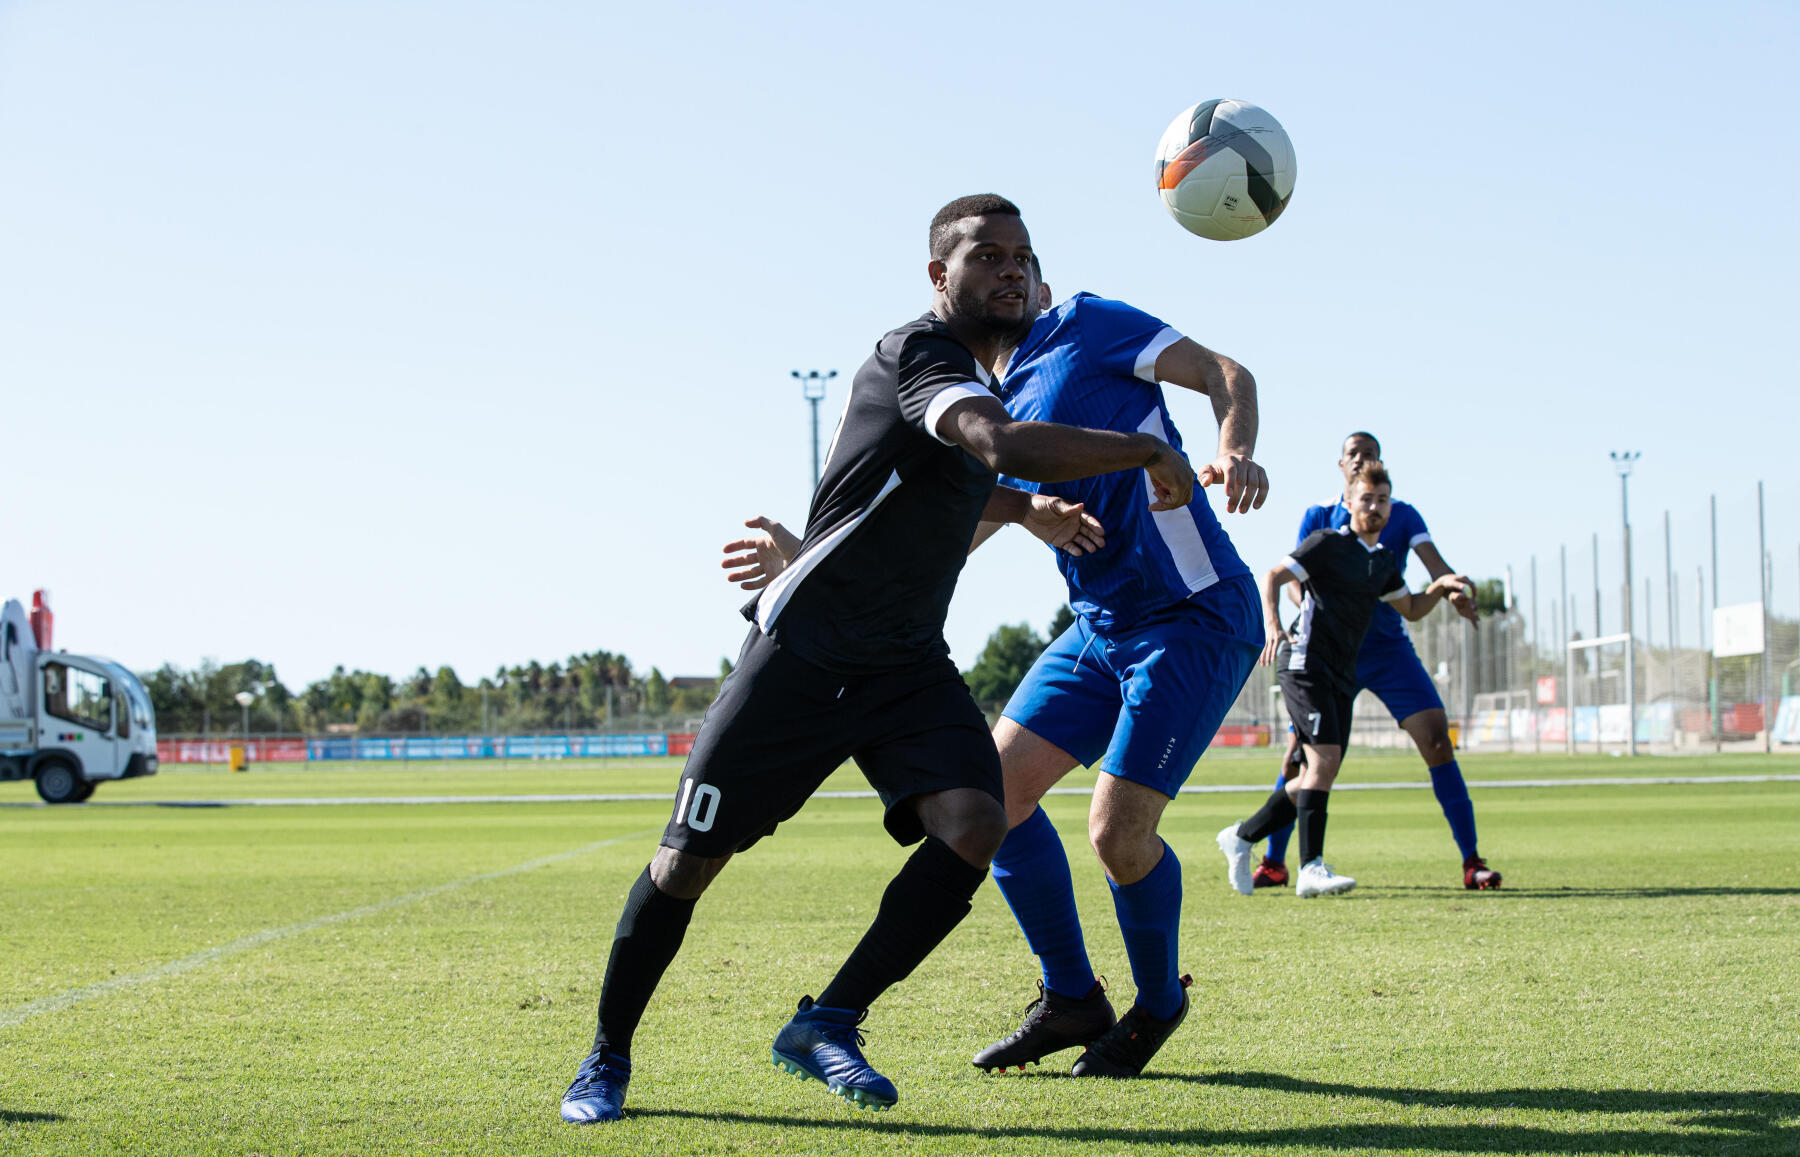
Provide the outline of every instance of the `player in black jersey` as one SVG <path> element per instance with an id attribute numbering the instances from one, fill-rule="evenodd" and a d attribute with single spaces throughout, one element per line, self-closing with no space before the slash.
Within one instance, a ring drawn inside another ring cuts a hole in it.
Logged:
<path id="1" fill-rule="evenodd" d="M 1229 881 L 1240 894 L 1253 895 L 1251 848 L 1255 842 L 1292 822 L 1299 828 L 1301 866 L 1296 882 L 1296 895 L 1305 898 L 1349 891 L 1356 880 L 1335 873 L 1321 860 L 1329 791 L 1341 764 L 1350 726 L 1358 652 L 1377 603 L 1386 600 L 1407 620 L 1421 620 L 1441 598 L 1467 599 L 1471 588 L 1459 575 L 1443 575 L 1418 595 L 1408 592 L 1393 554 L 1378 542 L 1390 512 L 1391 481 L 1379 462 L 1359 466 L 1345 493 L 1352 520 L 1345 528 L 1312 532 L 1292 553 L 1264 575 L 1261 586 L 1268 638 L 1261 662 L 1275 665 L 1286 708 L 1304 748 L 1305 766 L 1298 778 L 1288 778 L 1253 817 L 1219 832 L 1218 843 L 1227 860 Z M 1286 583 L 1299 583 L 1304 593 L 1300 614 L 1286 631 L 1279 622 L 1278 591 Z"/>
<path id="2" fill-rule="evenodd" d="M 561 1102 L 563 1119 L 579 1123 L 620 1119 L 629 1078 L 631 1037 L 658 982 L 678 950 L 698 898 L 729 860 L 793 816 L 830 773 L 852 757 L 884 800 L 886 829 L 903 845 L 924 841 L 887 887 L 872 925 L 816 1001 L 808 995 L 773 1044 L 775 1064 L 818 1080 L 856 1104 L 883 1109 L 898 1099 L 893 1085 L 863 1058 L 858 1025 L 879 993 L 906 977 L 963 918 L 1007 829 L 999 758 L 983 717 L 951 659 L 942 633 L 947 607 L 979 521 L 1030 521 L 1032 496 L 996 486 L 997 473 L 1046 483 L 1141 467 L 1151 480 L 1154 510 L 1182 508 L 1191 498 L 1196 475 L 1178 451 L 1153 436 L 1011 420 L 989 388 L 985 368 L 1037 318 L 1039 283 L 1028 233 L 1015 206 L 1000 197 L 960 198 L 936 214 L 929 232 L 933 311 L 886 334 L 857 374 L 826 461 L 797 556 L 745 611 L 755 623 L 695 742 L 660 849 L 632 887 L 618 924 L 600 996 L 595 1043 Z M 1065 504 L 1056 515 L 1065 538 L 1086 534 L 1079 509 Z"/>

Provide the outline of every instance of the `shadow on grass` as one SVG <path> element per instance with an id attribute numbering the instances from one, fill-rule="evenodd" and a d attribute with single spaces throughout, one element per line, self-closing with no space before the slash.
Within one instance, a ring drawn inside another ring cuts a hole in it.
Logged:
<path id="1" fill-rule="evenodd" d="M 1118 1128 L 1083 1125 L 982 1126 L 908 1122 L 903 1114 L 807 1117 L 649 1108 L 628 1110 L 627 1118 L 694 1120 L 714 1124 L 942 1138 L 1032 1138 L 1080 1145 L 1284 1146 L 1317 1152 L 1349 1150 L 1470 1152 L 1526 1151 L 1550 1154 L 1693 1154 L 1717 1152 L 1723 1143 L 1746 1152 L 1800 1152 L 1800 1128 L 1781 1123 L 1800 1114 L 1800 1094 L 1785 1092 L 1671 1092 L 1619 1089 L 1513 1089 L 1463 1092 L 1314 1082 L 1268 1072 L 1218 1073 L 1197 1075 L 1155 1074 L 1143 1081 L 1270 1090 L 1301 1095 L 1378 1099 L 1412 1107 L 1487 1110 L 1515 1109 L 1598 1114 L 1649 1113 L 1676 1116 L 1675 1127 L 1588 1129 L 1496 1124 L 1409 1124 L 1367 1123 L 1231 1129 Z"/>
<path id="2" fill-rule="evenodd" d="M 1570 887 L 1528 888 L 1507 886 L 1484 894 L 1478 899 L 1470 897 L 1472 903 L 1504 902 L 1506 898 L 1535 899 L 1560 898 L 1654 898 L 1728 896 L 1800 896 L 1800 888 L 1727 886 L 1672 887 L 1660 886 L 1614 888 L 1592 887 Z M 1365 890 L 1371 899 L 1381 893 L 1435 893 L 1450 897 L 1468 896 L 1467 890 L 1454 885 L 1375 885 Z"/>
<path id="3" fill-rule="evenodd" d="M 0 1124 L 12 1124 L 56 1122 L 66 1119 L 58 1114 L 0 1109 Z"/>

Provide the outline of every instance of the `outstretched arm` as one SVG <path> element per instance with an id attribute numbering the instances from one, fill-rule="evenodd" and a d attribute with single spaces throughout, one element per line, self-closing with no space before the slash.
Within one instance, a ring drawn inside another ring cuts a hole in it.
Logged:
<path id="1" fill-rule="evenodd" d="M 1460 589 L 1453 593 L 1446 594 L 1453 608 L 1463 617 L 1479 626 L 1479 617 L 1472 596 L 1474 585 L 1468 576 L 1452 571 L 1433 541 L 1419 542 L 1412 548 L 1434 582 L 1440 578 L 1450 577 L 1459 580 Z"/>
<path id="2" fill-rule="evenodd" d="M 1140 468 L 1148 473 L 1155 497 L 1149 508 L 1154 511 L 1182 508 L 1191 500 L 1196 475 L 1184 457 L 1162 440 L 1146 434 L 1097 430 L 1044 422 L 1013 421 L 996 398 L 970 396 L 952 403 L 937 420 L 936 431 L 943 440 L 956 444 L 996 472 L 1036 482 L 1057 482 Z"/>
<path id="3" fill-rule="evenodd" d="M 1209 396 L 1220 429 L 1217 459 L 1200 470 L 1200 485 L 1225 484 L 1226 512 L 1241 513 L 1262 507 L 1270 487 L 1264 469 L 1252 461 L 1259 424 L 1256 382 L 1244 366 L 1185 337 L 1158 354 L 1155 367 L 1156 378 Z"/>
<path id="4" fill-rule="evenodd" d="M 1437 578 L 1422 592 L 1405 592 L 1390 601 L 1396 610 L 1409 621 L 1417 621 L 1425 617 L 1441 599 L 1446 599 L 1468 618 L 1474 619 L 1473 606 L 1469 596 L 1473 588 L 1469 580 L 1459 575 L 1445 574 Z M 1469 608 L 1467 614 L 1462 610 L 1465 605 Z"/>

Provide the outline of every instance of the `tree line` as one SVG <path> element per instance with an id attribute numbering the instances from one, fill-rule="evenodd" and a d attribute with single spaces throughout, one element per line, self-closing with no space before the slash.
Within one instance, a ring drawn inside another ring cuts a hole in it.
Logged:
<path id="1" fill-rule="evenodd" d="M 295 693 L 280 680 L 273 665 L 250 659 L 223 665 L 208 659 L 192 670 L 169 664 L 143 675 L 161 734 L 240 734 L 245 727 L 246 711 L 236 696 L 248 692 L 247 726 L 252 734 L 350 732 L 365 734 L 500 732 L 597 729 L 620 726 L 680 724 L 703 713 L 731 665 L 722 659 L 719 678 L 671 681 L 656 667 L 639 674 L 624 655 L 597 650 L 544 664 L 537 661 L 501 668 L 471 684 L 463 681 L 453 667 L 421 668 L 405 679 L 341 666 Z"/>

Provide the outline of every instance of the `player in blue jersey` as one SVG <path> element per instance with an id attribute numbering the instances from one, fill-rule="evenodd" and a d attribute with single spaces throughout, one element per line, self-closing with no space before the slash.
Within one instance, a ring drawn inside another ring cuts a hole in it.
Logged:
<path id="1" fill-rule="evenodd" d="M 1010 700 L 994 730 L 1004 773 L 1010 833 L 994 859 L 993 874 L 1042 966 L 1041 990 L 1020 1027 L 973 1058 L 984 1071 L 1022 1066 L 1065 1048 L 1084 1047 L 1072 1070 L 1076 1076 L 1136 1076 L 1186 1015 L 1188 978 L 1178 968 L 1181 864 L 1157 832 L 1162 814 L 1207 747 L 1260 655 L 1264 639 L 1257 589 L 1202 491 L 1183 508 L 1151 513 L 1143 473 L 1132 471 L 1048 485 L 1007 478 L 1007 484 L 1079 504 L 1106 528 L 1106 544 L 1094 552 L 1058 557 L 1077 619 L 1038 659 Z M 1249 371 L 1129 305 L 1083 293 L 1046 312 L 995 369 L 1002 401 L 1015 421 L 1073 422 L 1119 431 L 1151 433 L 1181 447 L 1159 383 L 1171 383 L 1209 396 L 1220 427 L 1217 456 L 1198 473 L 1203 485 L 1224 485 L 1226 512 L 1245 512 L 1263 505 L 1269 482 L 1252 457 L 1257 430 L 1256 384 Z M 1105 870 L 1137 991 L 1132 1007 L 1116 1020 L 1086 954 L 1064 845 L 1038 801 L 1077 765 L 1102 769 L 1090 810 L 1089 839 Z M 984 523 L 976 541 L 998 527 Z"/>
<path id="2" fill-rule="evenodd" d="M 1433 789 L 1462 855 L 1464 886 L 1470 889 L 1491 889 L 1501 886 L 1501 873 L 1489 868 L 1478 852 L 1473 807 L 1450 740 L 1447 715 L 1436 687 L 1413 648 L 1400 615 L 1388 606 L 1378 608 L 1358 653 L 1356 676 L 1358 688 L 1374 691 L 1399 725 L 1414 741 L 1429 770 Z M 1380 535 L 1380 543 L 1392 552 L 1403 574 L 1409 552 L 1416 554 L 1433 581 L 1450 574 L 1466 581 L 1445 562 L 1417 509 L 1394 499 L 1390 518 Z M 1268 851 L 1254 875 L 1255 887 L 1280 886 L 1289 882 L 1284 853 L 1293 830 L 1291 824 L 1270 836 Z M 1346 486 L 1363 464 L 1381 460 L 1380 444 L 1372 434 L 1358 430 L 1345 440 L 1339 462 Z M 1319 529 L 1337 529 L 1350 524 L 1351 513 L 1341 498 L 1308 508 L 1300 524 L 1297 542 Z M 1279 783 L 1298 776 L 1299 739 L 1291 734 Z M 1458 599 L 1452 605 L 1473 623 L 1478 619 L 1472 603 Z"/>
<path id="3" fill-rule="evenodd" d="M 1264 639 L 1257 587 L 1200 490 L 1186 506 L 1152 512 L 1148 476 L 1129 470 L 1053 485 L 1005 477 L 1005 484 L 1077 505 L 1105 528 L 1103 546 L 1083 552 L 1058 551 L 1077 621 L 1037 660 L 995 726 L 1011 831 L 994 860 L 993 874 L 1044 969 L 1039 994 L 1020 1029 L 973 1058 L 985 1070 L 1019 1067 L 1065 1048 L 1084 1048 L 1071 1070 L 1078 1076 L 1136 1076 L 1187 1014 L 1186 982 L 1176 962 L 1181 886 L 1179 861 L 1157 832 L 1161 815 L 1209 743 L 1262 652 Z M 1242 366 L 1184 337 L 1152 316 L 1116 301 L 1080 294 L 1040 317 L 1022 340 L 993 364 L 1001 401 L 1014 421 L 1069 423 L 1154 436 L 1181 447 L 1158 382 L 1169 382 L 1209 396 L 1220 425 L 1217 457 L 1197 473 L 1202 486 L 1223 486 L 1228 513 L 1260 508 L 1269 488 L 1264 470 L 1251 459 L 1258 427 L 1254 378 Z M 1105 869 L 1138 992 L 1124 1017 L 1116 1019 L 1086 954 L 1066 853 L 1038 800 L 1077 765 L 1102 767 L 1090 813 L 1089 838 Z M 730 545 L 736 581 L 760 582 L 783 564 L 782 531 L 765 520 L 752 520 L 763 533 Z M 1001 524 L 982 523 L 974 546 Z"/>

